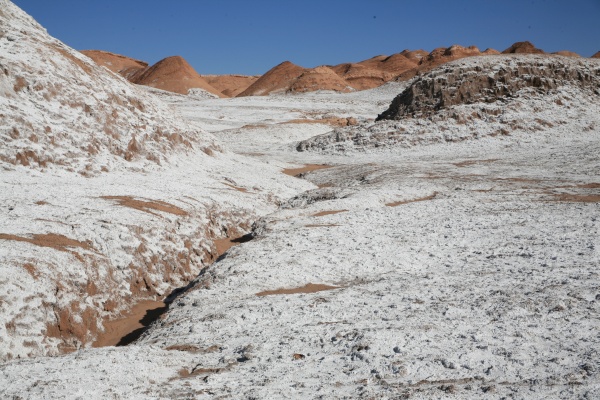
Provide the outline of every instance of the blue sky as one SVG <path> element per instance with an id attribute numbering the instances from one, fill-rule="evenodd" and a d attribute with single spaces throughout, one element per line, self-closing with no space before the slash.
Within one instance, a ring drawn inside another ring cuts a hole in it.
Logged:
<path id="1" fill-rule="evenodd" d="M 408 48 L 429 50 L 454 44 L 478 46 L 482 50 L 489 47 L 502 51 L 517 41 L 528 40 L 546 51 L 571 50 L 587 57 L 600 50 L 600 0 L 506 0 L 502 1 L 480 0 L 343 0 L 277 0 L 210 0 L 12 0 L 30 14 L 54 36 L 78 50 L 98 48 L 154 63 L 167 56 L 182 55 L 200 74 L 261 74 L 283 61 L 288 60 L 305 67 L 359 61 L 380 54 L 393 54 Z"/>

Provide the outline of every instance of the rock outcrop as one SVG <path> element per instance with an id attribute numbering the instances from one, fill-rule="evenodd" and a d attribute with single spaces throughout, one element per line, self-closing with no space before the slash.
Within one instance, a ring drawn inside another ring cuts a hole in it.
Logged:
<path id="1" fill-rule="evenodd" d="M 443 109 L 462 104 L 483 103 L 490 103 L 517 96 L 517 92 L 526 87 L 534 88 L 540 93 L 547 92 L 565 84 L 574 85 L 596 90 L 600 82 L 600 70 L 583 67 L 577 64 L 566 63 L 559 59 L 521 58 L 510 61 L 496 56 L 472 65 L 451 64 L 440 70 L 433 71 L 417 80 L 401 94 L 395 98 L 389 108 L 378 116 L 377 120 L 395 120 L 411 117 L 428 117 Z"/>
<path id="2" fill-rule="evenodd" d="M 563 133 L 559 127 L 567 123 L 574 124 L 576 132 L 586 132 L 594 128 L 600 110 L 598 100 L 600 96 L 600 64 L 592 59 L 524 54 L 505 55 L 465 58 L 441 66 L 417 78 L 399 95 L 392 102 L 388 109 L 379 115 L 375 123 L 363 122 L 356 126 L 343 128 L 299 142 L 297 146 L 297 151 L 315 151 L 331 153 L 361 151 L 390 147 L 405 147 L 479 139 L 485 137 L 506 137 L 514 135 L 535 135 L 539 130 Z"/>

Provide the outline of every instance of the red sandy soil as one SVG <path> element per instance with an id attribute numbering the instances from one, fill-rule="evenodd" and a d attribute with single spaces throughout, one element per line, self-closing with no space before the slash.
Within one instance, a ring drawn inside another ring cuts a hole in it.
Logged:
<path id="1" fill-rule="evenodd" d="M 7 234 L 0 233 L 0 240 L 8 240 L 25 242 L 36 245 L 36 246 L 52 248 L 59 251 L 63 251 L 67 252 L 69 247 L 82 248 L 88 250 L 93 250 L 89 243 L 77 241 L 62 235 L 52 233 L 44 234 L 35 234 L 30 238 Z"/>
<path id="2" fill-rule="evenodd" d="M 162 60 L 132 78 L 132 82 L 153 87 L 160 89 L 182 94 L 187 94 L 189 89 L 194 88 L 198 88 L 203 89 L 220 97 L 227 97 L 220 91 L 213 87 L 192 68 L 186 60 L 179 56 L 172 56 Z"/>
<path id="3" fill-rule="evenodd" d="M 558 55 L 569 57 L 579 58 L 582 57 L 578 54 L 574 52 L 563 50 L 561 51 L 554 52 L 551 54 Z"/>
<path id="4" fill-rule="evenodd" d="M 307 70 L 288 61 L 286 61 L 276 66 L 260 77 L 259 79 L 238 95 L 238 97 L 258 95 L 267 95 L 272 92 L 277 91 L 285 91 L 293 81 L 303 74 Z"/>
<path id="5" fill-rule="evenodd" d="M 348 92 L 352 90 L 346 81 L 340 77 L 328 67 L 324 66 L 313 68 L 304 68 L 287 61 L 285 61 L 270 70 L 262 76 L 245 90 L 238 95 L 238 97 L 260 95 L 266 95 L 276 92 L 306 92 L 318 90 L 332 90 L 340 92 Z"/>
<path id="6" fill-rule="evenodd" d="M 164 212 L 180 216 L 186 216 L 189 214 L 180 208 L 165 202 L 157 200 L 139 200 L 129 196 L 101 196 L 102 199 L 111 200 L 115 200 L 120 205 L 149 213 L 155 215 L 159 215 L 152 211 L 151 210 Z"/>
<path id="7" fill-rule="evenodd" d="M 310 215 L 313 217 L 320 217 L 324 216 L 337 214 L 339 213 L 348 212 L 348 210 L 333 210 L 331 211 L 324 211 L 314 214 Z"/>
<path id="8" fill-rule="evenodd" d="M 157 319 L 167 310 L 167 304 L 161 301 L 147 300 L 142 300 L 133 306 L 133 307 L 124 317 L 109 321 L 104 321 L 104 332 L 99 334 L 97 340 L 93 343 L 93 347 L 115 346 L 126 345 L 136 340 L 152 322 Z M 248 235 L 242 237 L 215 239 L 214 242 L 217 252 L 215 259 L 221 256 L 232 247 L 245 242 L 252 238 Z M 162 204 L 157 204 L 163 212 Z"/>
<path id="9" fill-rule="evenodd" d="M 452 164 L 458 167 L 465 167 L 482 163 L 490 163 L 498 161 L 498 159 L 487 159 L 483 160 L 468 160 L 460 162 L 454 163 Z"/>
<path id="10" fill-rule="evenodd" d="M 327 290 L 339 289 L 340 287 L 321 284 L 316 284 L 310 283 L 302 287 L 287 289 L 278 289 L 269 291 L 265 291 L 257 293 L 256 292 L 256 296 L 262 297 L 272 295 L 285 295 L 305 293 L 314 293 Z"/>
<path id="11" fill-rule="evenodd" d="M 517 42 L 502 52 L 502 54 L 546 54 L 543 50 L 536 48 L 532 43 L 528 41 L 522 42 Z"/>
<path id="12" fill-rule="evenodd" d="M 275 92 L 306 92 L 318 90 L 333 90 L 341 92 L 374 88 L 394 79 L 404 81 L 426 72 L 444 63 L 465 57 L 481 55 L 514 54 L 545 54 L 543 50 L 537 48 L 528 41 L 515 43 L 501 53 L 489 48 L 482 52 L 475 46 L 465 47 L 457 45 L 437 48 L 429 53 L 423 50 L 405 50 L 390 56 L 380 55 L 355 63 L 345 63 L 332 66 L 322 66 L 314 68 L 305 68 L 286 61 L 274 67 L 262 76 L 224 75 L 211 75 L 201 76 L 182 58 L 178 56 L 166 58 L 150 68 L 145 62 L 103 51 L 89 50 L 81 52 L 90 57 L 100 65 L 104 65 L 135 83 L 184 94 L 191 88 L 200 88 L 222 97 L 265 95 Z M 552 54 L 574 57 L 579 57 L 578 54 L 564 50 Z M 600 51 L 591 57 L 600 59 Z"/>
<path id="13" fill-rule="evenodd" d="M 386 203 L 386 206 L 393 207 L 394 207 L 405 204 L 416 202 L 425 201 L 434 199 L 437 195 L 439 193 L 435 192 L 432 195 L 420 198 L 413 199 L 411 200 L 399 201 L 390 203 Z"/>
<path id="14" fill-rule="evenodd" d="M 234 97 L 245 90 L 260 78 L 260 76 L 229 75 L 202 75 L 203 78 L 213 87 L 220 91 L 224 95 L 228 97 Z"/>
<path id="15" fill-rule="evenodd" d="M 292 168 L 284 169 L 282 172 L 287 175 L 292 176 L 297 176 L 303 173 L 317 170 L 322 169 L 331 168 L 332 166 L 331 165 L 313 164 L 307 164 L 302 167 L 298 168 Z"/>
<path id="16" fill-rule="evenodd" d="M 365 66 L 358 63 L 347 63 L 329 67 L 332 70 L 341 78 L 345 80 L 349 86 L 357 90 L 364 90 L 376 87 L 381 85 L 392 79 L 394 75 L 388 72 Z"/>
<path id="17" fill-rule="evenodd" d="M 587 195 L 579 194 L 556 194 L 555 197 L 557 201 L 568 202 L 576 202 L 591 203 L 595 203 L 600 202 L 600 195 L 596 194 L 585 194 Z"/>
<path id="18" fill-rule="evenodd" d="M 111 321 L 106 321 L 103 323 L 105 331 L 98 335 L 98 339 L 91 345 L 97 347 L 123 345 L 130 343 L 136 337 L 135 332 L 139 333 L 161 314 L 166 310 L 166 303 L 159 301 L 143 300 L 133 306 L 129 313 L 122 318 Z"/>
<path id="19" fill-rule="evenodd" d="M 349 92 L 354 89 L 350 88 L 345 80 L 341 78 L 333 71 L 329 68 L 324 66 L 320 66 L 313 69 L 307 69 L 289 85 L 288 92 L 308 92 L 318 90 L 331 90 L 341 92 Z"/>
<path id="20" fill-rule="evenodd" d="M 136 74 L 137 72 L 145 70 L 149 65 L 145 62 L 128 57 L 104 51 L 96 50 L 83 50 L 81 53 L 91 58 L 96 64 L 107 67 L 110 70 L 121 75 L 127 79 Z"/>
<path id="21" fill-rule="evenodd" d="M 487 48 L 486 50 L 482 52 L 482 55 L 498 55 L 502 53 L 500 51 L 491 48 Z"/>

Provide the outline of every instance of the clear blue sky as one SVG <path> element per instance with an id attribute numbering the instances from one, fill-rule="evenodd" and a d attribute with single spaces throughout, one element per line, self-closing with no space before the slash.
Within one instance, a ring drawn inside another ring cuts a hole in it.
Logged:
<path id="1" fill-rule="evenodd" d="M 359 61 L 380 54 L 393 54 L 407 48 L 429 50 L 454 44 L 478 46 L 482 50 L 489 47 L 502 51 L 517 41 L 529 40 L 545 51 L 571 50 L 587 57 L 600 50 L 600 0 L 428 0 L 211 0 L 12 0 L 41 23 L 52 35 L 78 50 L 89 49 L 105 50 L 143 60 L 152 64 L 167 56 L 182 55 L 200 74 L 261 74 L 283 61 L 288 60 L 305 67 Z"/>

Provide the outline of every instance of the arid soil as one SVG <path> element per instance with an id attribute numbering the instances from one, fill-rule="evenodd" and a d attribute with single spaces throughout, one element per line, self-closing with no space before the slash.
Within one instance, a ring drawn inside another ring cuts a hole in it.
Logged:
<path id="1" fill-rule="evenodd" d="M 259 79 L 259 76 L 230 75 L 203 75 L 202 77 L 213 87 L 220 91 L 220 92 L 227 97 L 235 97 L 242 92 Z"/>
<path id="2" fill-rule="evenodd" d="M 459 45 L 453 45 L 449 47 L 439 47 L 430 52 L 422 50 L 406 50 L 389 56 L 381 55 L 357 62 L 307 68 L 302 67 L 286 61 L 276 66 L 261 76 L 225 75 L 211 75 L 199 76 L 187 62 L 180 57 L 170 57 L 150 67 L 144 62 L 112 53 L 95 50 L 82 51 L 100 65 L 104 65 L 135 83 L 148 85 L 161 89 L 184 94 L 191 88 L 199 88 L 221 97 L 268 95 L 272 93 L 298 93 L 322 90 L 333 90 L 341 93 L 356 90 L 366 90 L 380 86 L 392 80 L 406 81 L 448 62 L 466 57 L 501 54 L 498 50 L 489 48 L 482 52 L 475 46 L 464 47 Z M 501 53 L 504 54 L 547 54 L 542 50 L 537 48 L 529 41 L 515 43 Z M 569 57 L 581 57 L 576 53 L 565 50 L 551 54 Z"/>
<path id="3" fill-rule="evenodd" d="M 148 63 L 128 57 L 104 51 L 96 50 L 84 50 L 80 52 L 89 57 L 99 65 L 107 67 L 110 70 L 121 75 L 129 80 L 138 73 L 148 68 Z"/>
<path id="4" fill-rule="evenodd" d="M 220 97 L 227 97 L 220 91 L 212 86 L 192 68 L 186 60 L 179 56 L 173 56 L 164 59 L 158 62 L 151 67 L 135 75 L 131 80 L 135 83 L 181 94 L 188 94 L 189 89 L 198 88 L 204 90 Z"/>

